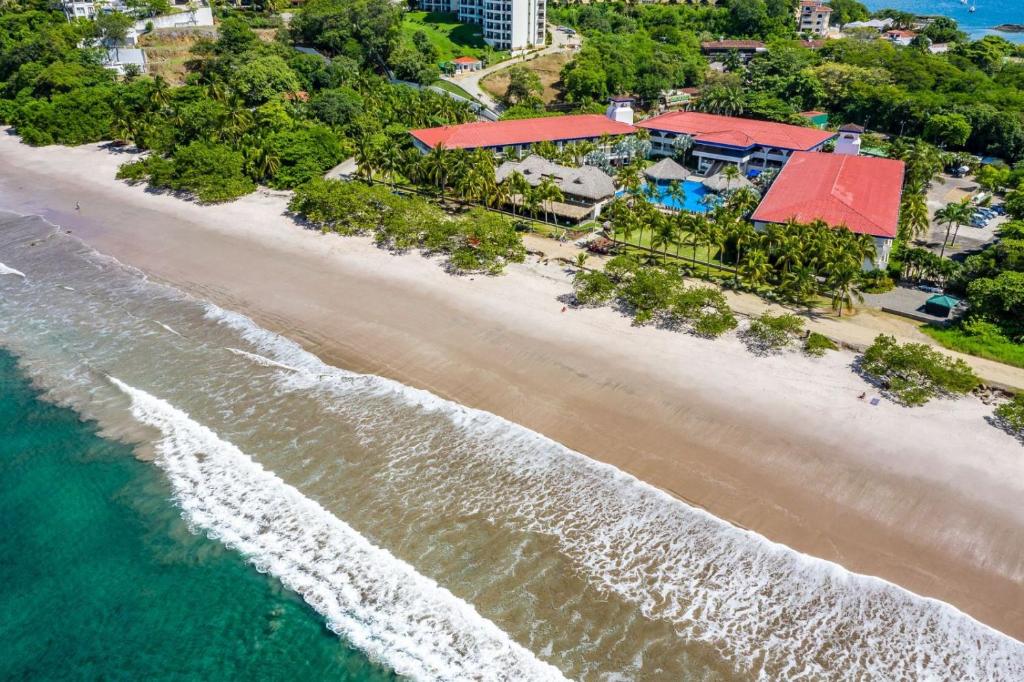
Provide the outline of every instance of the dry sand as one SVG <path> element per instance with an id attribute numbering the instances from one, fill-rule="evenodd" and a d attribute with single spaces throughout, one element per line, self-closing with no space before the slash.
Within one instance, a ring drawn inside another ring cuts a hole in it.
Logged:
<path id="1" fill-rule="evenodd" d="M 376 249 L 367 239 L 322 235 L 299 228 L 284 215 L 286 196 L 260 192 L 228 205 L 204 207 L 114 181 L 117 164 L 129 158 L 92 147 L 31 149 L 0 135 L 0 208 L 42 215 L 69 228 L 99 250 L 297 340 L 328 361 L 349 369 L 383 375 L 524 424 L 595 458 L 609 462 L 716 514 L 796 549 L 946 601 L 1020 640 L 1024 631 L 1024 447 L 984 421 L 991 409 L 972 398 L 907 409 L 883 400 L 875 407 L 857 397 L 871 388 L 849 368 L 855 356 L 839 351 L 818 360 L 794 353 L 765 358 L 753 357 L 734 336 L 712 341 L 654 328 L 637 328 L 611 309 L 563 310 L 558 297 L 570 291 L 568 275 L 557 266 L 528 262 L 499 277 L 454 277 L 420 254 L 395 256 Z"/>

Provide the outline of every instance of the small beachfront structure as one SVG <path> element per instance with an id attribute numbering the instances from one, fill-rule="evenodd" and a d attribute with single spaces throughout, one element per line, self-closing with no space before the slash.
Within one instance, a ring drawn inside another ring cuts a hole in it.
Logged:
<path id="1" fill-rule="evenodd" d="M 469 72 L 481 70 L 483 67 L 483 62 L 478 58 L 467 56 L 459 56 L 443 64 L 443 70 L 454 75 L 458 75 Z"/>
<path id="2" fill-rule="evenodd" d="M 730 192 L 742 189 L 746 189 L 752 191 L 760 197 L 760 193 L 749 179 L 741 175 L 731 178 L 727 177 L 724 173 L 720 172 L 705 179 L 703 183 L 707 189 L 717 193 Z"/>
<path id="3" fill-rule="evenodd" d="M 891 247 L 898 230 L 905 166 L 903 161 L 841 154 L 795 152 L 782 170 L 751 217 L 756 228 L 763 231 L 769 223 L 784 224 L 792 219 L 805 224 L 820 219 L 833 228 L 843 228 L 872 237 L 875 244 L 876 256 L 873 264 L 865 260 L 864 270 L 887 267 Z"/>
<path id="4" fill-rule="evenodd" d="M 606 136 L 614 141 L 633 135 L 637 131 L 632 125 L 597 114 L 584 114 L 539 118 L 493 121 L 482 121 L 410 131 L 415 147 L 425 154 L 441 144 L 446 149 L 487 149 L 499 154 L 510 152 L 517 157 L 528 154 L 532 145 L 544 141 L 551 142 L 560 148 L 565 144 L 578 141 L 587 141 L 597 144 Z"/>
<path id="5" fill-rule="evenodd" d="M 651 154 L 655 156 L 671 156 L 676 152 L 675 140 L 683 135 L 693 139 L 691 154 L 696 159 L 699 173 L 706 173 L 724 163 L 737 164 L 741 170 L 775 168 L 783 166 L 792 153 L 799 151 L 820 151 L 828 141 L 835 137 L 834 133 L 813 128 L 749 119 L 716 115 L 691 111 L 679 111 L 660 115 L 635 124 L 651 132 Z"/>
<path id="6" fill-rule="evenodd" d="M 767 47 L 764 42 L 753 40 L 724 40 L 701 42 L 702 53 L 711 61 L 718 61 L 725 58 L 732 53 L 736 53 L 743 63 L 749 62 L 755 55 L 767 52 Z"/>
<path id="7" fill-rule="evenodd" d="M 667 184 L 673 182 L 683 182 L 693 174 L 668 156 L 655 163 L 644 170 L 644 175 L 648 180 L 657 184 Z"/>
<path id="8" fill-rule="evenodd" d="M 615 196 L 615 185 L 612 178 L 596 167 L 586 166 L 576 168 L 559 165 L 537 155 L 531 155 L 521 161 L 506 161 L 497 168 L 495 177 L 498 182 L 502 182 L 518 170 L 532 187 L 537 187 L 548 177 L 556 184 L 563 196 L 563 200 L 550 202 L 549 211 L 557 216 L 577 223 L 598 217 L 604 205 Z M 522 207 L 522 197 L 513 197 L 512 201 Z"/>

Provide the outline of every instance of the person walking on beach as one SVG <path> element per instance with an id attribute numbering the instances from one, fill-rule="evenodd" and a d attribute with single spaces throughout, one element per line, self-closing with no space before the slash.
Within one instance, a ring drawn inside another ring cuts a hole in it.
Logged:
<path id="1" fill-rule="evenodd" d="M 80 205 L 78 201 L 76 201 L 75 210 L 78 211 L 80 210 Z"/>

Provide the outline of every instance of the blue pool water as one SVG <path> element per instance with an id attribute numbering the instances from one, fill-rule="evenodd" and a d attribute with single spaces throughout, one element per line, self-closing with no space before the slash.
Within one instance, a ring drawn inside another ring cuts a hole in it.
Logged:
<path id="1" fill-rule="evenodd" d="M 686 180 L 681 183 L 686 196 L 682 203 L 669 195 L 669 184 L 654 185 L 658 192 L 652 197 L 645 194 L 652 203 L 674 210 L 684 210 L 696 213 L 706 213 L 713 205 L 707 203 L 705 197 L 712 193 L 701 182 Z M 618 191 L 617 196 L 623 195 L 625 191 Z"/>

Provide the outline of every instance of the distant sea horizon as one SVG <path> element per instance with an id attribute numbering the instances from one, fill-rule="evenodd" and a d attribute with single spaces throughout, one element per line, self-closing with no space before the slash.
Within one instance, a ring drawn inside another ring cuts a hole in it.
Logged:
<path id="1" fill-rule="evenodd" d="M 920 15 L 941 15 L 953 18 L 972 39 L 979 39 L 987 35 L 997 35 L 1011 41 L 1019 43 L 1024 42 L 1024 33 L 1011 33 L 992 30 L 998 25 L 1015 23 L 1024 24 L 1024 4 L 999 0 L 967 0 L 975 5 L 976 9 L 974 13 L 969 12 L 969 6 L 964 4 L 959 0 L 862 0 L 869 10 L 874 11 L 889 8 L 910 12 Z"/>

